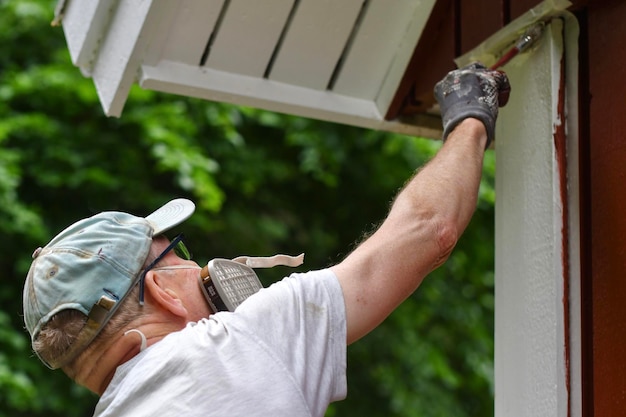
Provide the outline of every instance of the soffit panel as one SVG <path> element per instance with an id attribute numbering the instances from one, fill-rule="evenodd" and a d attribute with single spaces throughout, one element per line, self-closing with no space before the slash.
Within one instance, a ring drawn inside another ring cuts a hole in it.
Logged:
<path id="1" fill-rule="evenodd" d="M 163 44 L 160 59 L 174 61 L 192 65 L 199 65 L 209 38 L 213 32 L 225 2 L 224 0 L 185 0 L 179 2 L 175 17 L 171 20 L 167 36 Z M 161 44 L 157 44 L 151 47 L 161 48 Z"/>
<path id="2" fill-rule="evenodd" d="M 263 78 L 280 38 L 294 4 L 294 0 L 266 0 L 262 2 L 251 2 L 247 0 L 231 0 L 222 12 L 222 18 L 207 43 L 206 50 L 206 66 L 214 69 Z"/>
<path id="3" fill-rule="evenodd" d="M 109 0 L 73 0 L 68 3 L 63 25 L 68 38 L 93 40 L 73 49 L 93 53 L 93 59 L 82 59 L 79 65 L 85 75 L 94 78 L 105 113 L 110 116 L 120 116 L 131 84 L 136 81 L 144 88 L 263 108 L 308 117 L 323 118 L 337 122 L 431 137 L 440 137 L 440 125 L 429 118 L 384 119 L 424 29 L 436 0 L 341 0 L 266 0 L 253 2 L 245 0 L 147 0 L 143 2 L 113 2 Z M 93 10 L 95 2 L 99 6 L 91 25 L 78 24 L 83 10 Z M 119 72 L 122 67 L 124 76 L 114 80 L 107 74 Z M 415 74 L 416 79 L 424 69 L 418 68 Z"/>
<path id="4" fill-rule="evenodd" d="M 285 36 L 277 52 L 276 58 L 269 73 L 269 79 L 290 84 L 297 85 L 318 90 L 325 90 L 329 84 L 330 80 L 349 39 L 364 3 L 362 0 L 323 1 L 319 0 L 301 0 L 286 31 Z"/>

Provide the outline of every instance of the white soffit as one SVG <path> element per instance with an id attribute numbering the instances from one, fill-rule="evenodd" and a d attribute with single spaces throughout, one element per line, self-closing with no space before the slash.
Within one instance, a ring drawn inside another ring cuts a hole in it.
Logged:
<path id="1" fill-rule="evenodd" d="M 384 116 L 394 96 L 436 0 L 78 0 L 66 0 L 63 27 L 72 59 L 85 75 L 93 78 L 105 113 L 109 116 L 120 116 L 131 85 L 136 82 L 147 89 L 266 109 L 279 112 L 372 128 L 431 137 L 440 137 L 439 118 L 422 115 L 407 121 L 385 121 Z"/>

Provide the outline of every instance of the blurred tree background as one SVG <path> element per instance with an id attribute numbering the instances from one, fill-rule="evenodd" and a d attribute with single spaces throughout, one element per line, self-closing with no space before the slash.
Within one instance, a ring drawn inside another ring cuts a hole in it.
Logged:
<path id="1" fill-rule="evenodd" d="M 197 261 L 205 262 L 214 257 L 307 252 L 302 270 L 324 267 L 341 260 L 363 236 L 384 218 L 392 198 L 410 175 L 438 151 L 438 142 L 221 104 L 133 89 L 121 119 L 104 117 L 92 83 L 71 64 L 61 28 L 50 28 L 55 2 L 51 0 L 0 0 L 0 270 L 0 416 L 90 416 L 97 397 L 72 383 L 61 371 L 49 371 L 31 354 L 29 337 L 23 328 L 21 292 L 33 250 L 74 221 L 104 210 L 121 210 L 144 216 L 171 198 L 186 197 L 196 201 L 197 213 L 176 231 L 183 231 Z M 493 252 L 494 154 L 488 151 L 476 215 L 448 262 L 438 270 L 378 329 L 348 349 L 348 400 L 331 405 L 328 416 L 493 416 Z M 291 271 L 278 268 L 259 272 L 266 285 Z"/>

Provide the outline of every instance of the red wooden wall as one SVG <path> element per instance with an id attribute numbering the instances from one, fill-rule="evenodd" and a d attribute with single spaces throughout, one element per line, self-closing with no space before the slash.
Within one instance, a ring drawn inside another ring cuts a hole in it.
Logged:
<path id="1" fill-rule="evenodd" d="M 585 417 L 626 415 L 626 146 L 626 4 L 623 0 L 605 1 L 591 2 L 578 13 L 581 26 L 581 107 L 587 119 L 581 119 L 581 131 L 585 140 L 581 142 L 581 165 L 584 176 L 581 185 L 583 204 L 581 212 L 583 216 L 583 300 L 585 307 L 583 314 L 583 374 Z"/>
<path id="2" fill-rule="evenodd" d="M 454 59 L 477 46 L 491 35 L 540 2 L 535 0 L 438 0 L 435 5 L 424 31 L 426 35 L 421 38 L 419 42 L 395 97 L 386 115 L 386 119 L 391 120 L 402 114 L 413 114 L 425 111 L 435 102 L 432 93 L 433 85 L 446 73 L 455 68 Z"/>

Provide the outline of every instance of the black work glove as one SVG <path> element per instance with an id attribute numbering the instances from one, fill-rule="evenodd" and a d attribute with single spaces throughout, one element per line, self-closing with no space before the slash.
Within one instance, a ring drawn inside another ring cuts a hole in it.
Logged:
<path id="1" fill-rule="evenodd" d="M 486 147 L 488 147 L 494 139 L 495 124 L 498 113 L 498 107 L 504 106 L 508 100 L 510 89 L 508 78 L 504 72 L 488 69 L 480 63 L 474 63 L 465 67 L 449 72 L 441 81 L 437 83 L 434 90 L 435 96 L 440 106 L 443 122 L 443 141 L 462 120 L 471 117 L 481 120 L 486 128 L 488 138 Z"/>

